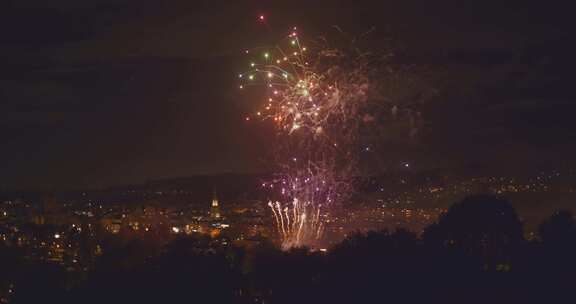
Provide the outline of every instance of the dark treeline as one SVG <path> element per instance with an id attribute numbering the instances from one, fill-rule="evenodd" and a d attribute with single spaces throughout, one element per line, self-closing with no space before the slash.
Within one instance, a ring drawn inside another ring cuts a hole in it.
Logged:
<path id="1" fill-rule="evenodd" d="M 107 252 L 99 258 L 95 268 L 71 286 L 67 285 L 65 272 L 57 266 L 47 264 L 31 265 L 22 261 L 18 253 L 8 248 L 0 248 L 1 285 L 13 287 L 10 297 L 10 303 L 386 303 L 572 303 L 575 284 L 576 262 L 576 224 L 572 215 L 565 211 L 557 212 L 541 224 L 538 239 L 526 240 L 523 236 L 522 224 L 515 211 L 507 201 L 498 197 L 481 195 L 469 197 L 455 204 L 434 224 L 428 227 L 421 236 L 402 230 L 353 235 L 325 253 L 311 251 L 305 248 L 282 252 L 271 244 L 263 244 L 249 251 L 237 247 L 211 248 L 209 239 L 201 236 L 177 239 L 159 252 L 151 252 L 146 244 L 136 240 Z"/>

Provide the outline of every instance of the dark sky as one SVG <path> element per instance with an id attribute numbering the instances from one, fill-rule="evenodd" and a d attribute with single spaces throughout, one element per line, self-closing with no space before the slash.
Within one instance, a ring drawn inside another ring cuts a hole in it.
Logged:
<path id="1" fill-rule="evenodd" d="M 406 149 L 391 147 L 400 156 L 422 167 L 459 167 L 474 164 L 489 167 L 516 168 L 551 163 L 558 166 L 576 153 L 576 130 L 573 80 L 574 54 L 571 9 L 544 3 L 534 5 L 521 1 L 478 1 L 477 5 L 462 1 L 372 1 L 170 0 L 160 1 L 138 0 L 25 0 L 2 2 L 0 9 L 0 188 L 47 189 L 102 186 L 138 182 L 150 179 L 228 172 L 244 173 L 262 170 L 261 162 L 268 138 L 258 127 L 243 122 L 244 112 L 250 109 L 249 101 L 237 96 L 235 76 L 245 59 L 238 55 L 242 49 L 274 42 L 291 26 L 297 25 L 307 33 L 320 34 L 337 25 L 351 33 L 362 33 L 375 26 L 370 38 L 372 49 L 394 44 L 402 61 L 422 67 L 439 95 L 424 108 L 424 128 L 418 145 Z M 271 32 L 255 20 L 261 12 L 268 16 Z"/>

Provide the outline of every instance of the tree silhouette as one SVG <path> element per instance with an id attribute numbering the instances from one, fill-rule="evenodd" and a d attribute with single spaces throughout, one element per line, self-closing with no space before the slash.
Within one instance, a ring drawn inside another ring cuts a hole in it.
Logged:
<path id="1" fill-rule="evenodd" d="M 426 229 L 423 236 L 424 241 L 429 245 L 462 250 L 468 254 L 481 256 L 488 262 L 487 267 L 496 267 L 496 263 L 509 260 L 514 251 L 523 243 L 523 234 L 522 225 L 514 209 L 509 202 L 502 198 L 490 195 L 474 195 L 452 205 L 446 213 L 440 217 L 439 221 Z"/>
<path id="2" fill-rule="evenodd" d="M 576 271 L 576 262 L 574 258 L 576 255 L 576 224 L 573 216 L 571 212 L 564 210 L 555 213 L 549 218 L 543 221 L 539 228 L 541 243 L 535 245 L 535 250 L 524 253 L 528 260 L 529 268 L 527 267 L 530 272 L 525 277 L 535 280 L 538 283 L 534 286 L 534 290 L 541 290 L 540 295 L 541 298 L 551 302 L 561 302 L 572 296 L 573 278 Z"/>
<path id="3" fill-rule="evenodd" d="M 555 213 L 548 219 L 542 222 L 539 228 L 540 236 L 543 242 L 549 245 L 558 246 L 573 244 L 576 240 L 576 222 L 571 212 L 566 210 L 562 210 Z"/>

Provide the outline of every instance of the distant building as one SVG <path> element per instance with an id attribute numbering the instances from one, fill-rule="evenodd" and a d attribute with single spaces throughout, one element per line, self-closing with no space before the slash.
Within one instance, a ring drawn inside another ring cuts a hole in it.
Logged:
<path id="1" fill-rule="evenodd" d="M 40 207 L 40 212 L 32 217 L 32 222 L 38 225 L 51 224 L 61 224 L 63 219 L 62 215 L 63 213 L 62 206 L 58 203 L 54 194 L 50 193 L 43 196 Z"/>
<path id="2" fill-rule="evenodd" d="M 218 198 L 215 190 L 213 193 L 213 199 L 212 197 L 210 216 L 211 214 L 212 219 L 220 219 L 221 215 L 220 214 L 220 210 Z"/>

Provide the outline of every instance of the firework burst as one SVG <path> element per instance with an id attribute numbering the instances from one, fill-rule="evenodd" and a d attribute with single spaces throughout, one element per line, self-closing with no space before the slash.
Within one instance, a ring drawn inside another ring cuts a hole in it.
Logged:
<path id="1" fill-rule="evenodd" d="M 245 89 L 252 87 L 265 88 L 266 96 L 262 108 L 245 119 L 250 120 L 254 118 L 273 121 L 277 132 L 275 148 L 275 162 L 279 172 L 274 180 L 262 184 L 264 188 L 280 194 L 278 200 L 271 200 L 268 205 L 274 218 L 283 248 L 306 245 L 313 246 L 322 237 L 332 206 L 340 204 L 354 193 L 354 182 L 362 175 L 361 156 L 365 152 L 378 153 L 370 142 L 384 121 L 393 121 L 406 112 L 401 109 L 399 99 L 389 98 L 397 71 L 390 67 L 390 54 L 377 56 L 359 51 L 354 45 L 339 48 L 330 45 L 325 38 L 305 44 L 295 28 L 280 44 L 270 50 L 245 52 L 258 55 L 249 65 L 249 70 L 238 75 L 241 81 L 240 88 Z M 383 81 L 383 75 L 393 81 Z"/>

